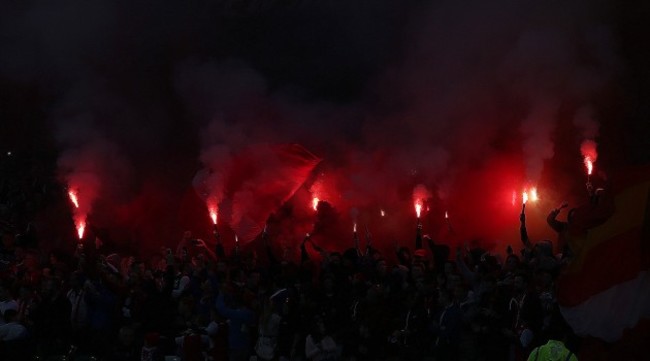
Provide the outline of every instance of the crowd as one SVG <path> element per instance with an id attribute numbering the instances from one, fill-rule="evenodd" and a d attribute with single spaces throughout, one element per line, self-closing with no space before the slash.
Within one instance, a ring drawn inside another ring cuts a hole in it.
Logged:
<path id="1" fill-rule="evenodd" d="M 397 247 L 390 255 L 375 249 L 368 233 L 363 247 L 356 233 L 347 250 L 323 249 L 307 236 L 300 245 L 299 256 L 292 260 L 288 252 L 279 252 L 266 232 L 259 237 L 265 252 L 244 251 L 237 248 L 226 251 L 215 231 L 214 247 L 186 231 L 175 250 L 165 248 L 145 259 L 105 251 L 103 246 L 91 239 L 79 244 L 74 255 L 43 253 L 37 242 L 20 240 L 32 231 L 5 226 L 0 249 L 0 360 L 112 360 L 118 361 L 190 360 L 431 360 L 576 360 L 577 339 L 563 320 L 556 301 L 554 283 L 563 266 L 571 259 L 568 251 L 555 255 L 551 241 L 532 242 L 526 231 L 526 219 L 523 211 L 520 218 L 522 243 L 509 248 L 505 260 L 479 248 L 451 248 L 424 234 L 418 225 L 414 245 Z M 548 223 L 560 232 L 564 224 L 556 219 L 561 207 L 550 213 Z M 12 211 L 6 207 L 3 218 Z"/>

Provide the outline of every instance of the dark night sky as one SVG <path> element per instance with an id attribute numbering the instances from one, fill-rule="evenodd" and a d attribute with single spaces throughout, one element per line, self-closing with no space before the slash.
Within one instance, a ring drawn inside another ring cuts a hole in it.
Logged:
<path id="1" fill-rule="evenodd" d="M 230 155 L 246 145 L 265 142 L 298 142 L 323 158 L 333 203 L 344 213 L 382 203 L 396 206 L 419 182 L 427 185 L 441 202 L 460 204 L 477 194 L 465 190 L 477 182 L 517 184 L 522 178 L 548 188 L 554 179 L 553 201 L 562 199 L 581 186 L 580 143 L 585 137 L 596 136 L 602 168 L 611 171 L 622 165 L 647 164 L 650 160 L 650 85 L 649 4 L 644 1 L 571 1 L 540 5 L 533 1 L 441 1 L 170 1 L 11 1 L 0 2 L 0 150 L 35 155 L 64 178 L 69 166 L 85 152 L 98 161 L 97 172 L 111 177 L 98 199 L 129 214 L 146 212 L 173 224 L 197 170 L 214 160 L 206 158 L 210 147 L 220 146 Z M 466 220 L 475 237 L 485 224 Z M 492 212 L 494 206 L 486 200 L 475 212 Z M 489 227 L 484 233 L 491 238 L 503 232 Z M 164 232 L 175 233 L 180 226 L 166 226 Z M 467 211 L 468 220 L 477 216 Z"/>

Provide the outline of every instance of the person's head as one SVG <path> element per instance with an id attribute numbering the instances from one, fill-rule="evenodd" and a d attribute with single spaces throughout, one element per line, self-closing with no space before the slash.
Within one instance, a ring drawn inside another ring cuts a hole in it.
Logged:
<path id="1" fill-rule="evenodd" d="M 327 331 L 324 319 L 320 316 L 318 315 L 314 317 L 311 332 L 312 337 L 318 340 L 319 340 L 325 335 Z"/>
<path id="2" fill-rule="evenodd" d="M 388 269 L 386 260 L 382 258 L 378 259 L 375 266 L 375 270 L 378 276 L 385 276 L 387 273 Z"/>
<path id="3" fill-rule="evenodd" d="M 565 342 L 571 333 L 571 329 L 562 316 L 558 308 L 556 308 L 551 314 L 547 328 L 547 332 L 549 339 Z"/>
<path id="4" fill-rule="evenodd" d="M 330 257 L 330 261 L 333 266 L 337 266 L 340 265 L 341 261 L 341 254 L 338 252 L 333 252 L 329 255 Z"/>
<path id="5" fill-rule="evenodd" d="M 326 273 L 323 277 L 323 281 L 322 282 L 324 291 L 325 290 L 330 291 L 334 289 L 335 281 L 335 276 L 330 273 Z"/>
<path id="6" fill-rule="evenodd" d="M 19 291 L 19 297 L 23 299 L 31 297 L 33 295 L 33 291 L 31 286 L 26 284 L 24 284 L 20 286 Z"/>
<path id="7" fill-rule="evenodd" d="M 51 278 L 44 278 L 41 284 L 41 292 L 45 297 L 49 297 L 54 296 L 58 293 L 61 287 L 60 282 L 60 280 L 54 277 L 49 277 Z"/>
<path id="8" fill-rule="evenodd" d="M 460 301 L 465 300 L 468 296 L 468 288 L 466 287 L 462 284 L 459 284 L 454 287 L 453 292 L 453 298 L 456 300 Z"/>
<path id="9" fill-rule="evenodd" d="M 400 257 L 406 260 L 410 260 L 411 259 L 411 255 L 410 251 L 408 247 L 403 246 L 398 249 L 398 253 Z"/>
<path id="10" fill-rule="evenodd" d="M 81 272 L 78 271 L 74 271 L 70 276 L 69 283 L 71 288 L 76 290 L 80 289 L 83 285 L 84 281 L 85 281 Z"/>
<path id="11" fill-rule="evenodd" d="M 494 291 L 496 289 L 497 285 L 497 279 L 492 275 L 485 275 L 481 280 L 480 287 L 481 293 L 490 293 Z"/>
<path id="12" fill-rule="evenodd" d="M 444 289 L 440 289 L 438 292 L 438 303 L 441 307 L 445 307 L 449 305 L 453 302 L 453 299 L 451 294 L 448 290 Z"/>
<path id="13" fill-rule="evenodd" d="M 450 262 L 445 262 L 444 265 L 444 273 L 449 277 L 454 274 L 455 274 L 455 268 L 454 263 Z"/>
<path id="14" fill-rule="evenodd" d="M 513 254 L 509 254 L 505 260 L 504 271 L 513 271 L 517 269 L 519 265 L 520 261 L 518 256 Z"/>
<path id="15" fill-rule="evenodd" d="M 413 253 L 412 260 L 413 263 L 422 263 L 426 262 L 428 258 L 428 254 L 426 250 L 424 249 L 418 249 Z"/>
<path id="16" fill-rule="evenodd" d="M 411 266 L 411 275 L 414 280 L 417 280 L 423 278 L 425 274 L 425 270 L 424 265 L 420 263 L 417 263 Z"/>
<path id="17" fill-rule="evenodd" d="M 7 282 L 4 282 L 0 283 L 0 301 L 5 301 L 11 299 L 11 293 L 10 284 Z"/>
<path id="18" fill-rule="evenodd" d="M 3 318 L 5 322 L 5 323 L 9 323 L 14 322 L 16 321 L 18 317 L 18 313 L 16 310 L 12 309 L 8 309 L 4 311 Z"/>
<path id="19" fill-rule="evenodd" d="M 578 208 L 573 208 L 569 210 L 567 216 L 567 223 L 571 223 L 574 219 L 577 209 Z"/>
<path id="20" fill-rule="evenodd" d="M 135 331 L 132 327 L 128 326 L 124 326 L 119 330 L 118 337 L 119 341 L 121 345 L 126 346 L 132 346 L 135 341 Z"/>
<path id="21" fill-rule="evenodd" d="M 515 275 L 513 284 L 515 291 L 519 292 L 523 292 L 527 290 L 528 286 L 528 276 L 524 273 L 517 273 L 519 274 Z"/>

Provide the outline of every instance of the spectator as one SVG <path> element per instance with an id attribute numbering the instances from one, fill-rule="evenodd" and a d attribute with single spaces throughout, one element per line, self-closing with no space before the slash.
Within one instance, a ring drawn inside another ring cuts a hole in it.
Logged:
<path id="1" fill-rule="evenodd" d="M 10 341 L 19 340 L 27 338 L 28 334 L 26 327 L 19 322 L 18 321 L 18 312 L 13 309 L 8 309 L 3 313 L 3 317 L 6 323 L 0 326 L 0 341 Z"/>

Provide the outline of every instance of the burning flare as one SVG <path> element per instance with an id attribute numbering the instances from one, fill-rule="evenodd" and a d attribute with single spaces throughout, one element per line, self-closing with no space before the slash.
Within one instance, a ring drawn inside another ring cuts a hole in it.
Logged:
<path id="1" fill-rule="evenodd" d="M 449 220 L 447 219 L 449 219 L 448 211 L 445 211 L 445 219 Z"/>
<path id="2" fill-rule="evenodd" d="M 86 227 L 86 223 L 84 219 L 79 219 L 75 221 L 75 224 L 77 231 L 78 236 L 80 240 L 83 239 L 84 233 Z"/>
<path id="3" fill-rule="evenodd" d="M 210 218 L 211 218 L 214 225 L 217 225 L 217 220 L 218 216 L 216 208 L 212 208 L 209 210 Z"/>
<path id="4" fill-rule="evenodd" d="M 209 197 L 208 197 L 206 201 L 206 205 L 208 209 L 209 215 L 214 225 L 217 225 L 218 217 L 218 206 L 219 202 L 217 198 L 211 196 Z"/>
<path id="5" fill-rule="evenodd" d="M 584 163 L 587 170 L 587 174 L 590 175 L 592 175 L 593 169 L 593 162 L 591 158 L 592 157 L 586 156 L 584 159 Z"/>
<path id="6" fill-rule="evenodd" d="M 79 204 L 77 194 L 78 193 L 74 190 L 69 190 L 68 194 L 71 201 L 74 204 L 75 208 L 79 208 Z"/>
<path id="7" fill-rule="evenodd" d="M 582 142 L 580 149 L 582 155 L 584 159 L 584 163 L 587 171 L 587 175 L 590 176 L 593 171 L 593 164 L 597 161 L 598 155 L 597 149 L 597 145 L 592 139 L 587 139 Z"/>
<path id="8" fill-rule="evenodd" d="M 416 213 L 419 220 L 421 214 L 422 208 L 424 204 L 424 201 L 428 199 L 432 196 L 430 191 L 424 185 L 420 184 L 414 188 L 413 193 L 413 199 Z"/>
<path id="9" fill-rule="evenodd" d="M 73 211 L 73 217 L 79 240 L 83 239 L 84 234 L 86 226 L 86 214 L 79 209 L 80 206 L 79 199 L 76 189 L 71 189 L 68 191 L 68 195 L 75 208 Z"/>
<path id="10" fill-rule="evenodd" d="M 314 197 L 312 200 L 312 209 L 313 207 L 314 211 L 317 211 L 318 205 L 320 201 L 321 200 L 317 197 Z"/>
<path id="11" fill-rule="evenodd" d="M 522 204 L 524 204 L 525 205 L 528 201 L 533 202 L 537 202 L 539 199 L 538 192 L 536 187 L 531 187 L 523 190 L 522 195 Z"/>
<path id="12" fill-rule="evenodd" d="M 423 205 L 421 200 L 417 199 L 419 200 L 416 200 L 414 205 L 417 218 L 420 218 L 421 213 Z"/>
<path id="13" fill-rule="evenodd" d="M 381 216 L 384 217 L 385 216 L 385 212 L 382 208 L 380 211 Z"/>
<path id="14" fill-rule="evenodd" d="M 357 226 L 356 221 L 353 226 L 353 232 L 356 233 L 357 233 Z"/>

